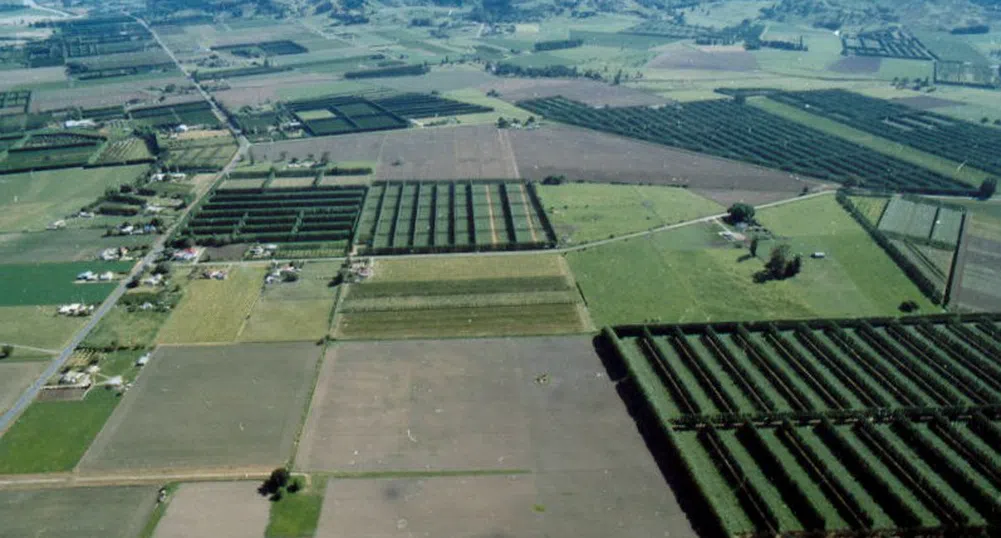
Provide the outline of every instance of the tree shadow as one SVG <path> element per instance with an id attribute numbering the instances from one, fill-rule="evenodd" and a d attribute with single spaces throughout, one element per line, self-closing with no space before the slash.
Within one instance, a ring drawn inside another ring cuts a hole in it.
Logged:
<path id="1" fill-rule="evenodd" d="M 737 258 L 737 263 L 742 263 L 751 259 L 755 259 L 755 256 L 749 253 L 747 253 Z"/>

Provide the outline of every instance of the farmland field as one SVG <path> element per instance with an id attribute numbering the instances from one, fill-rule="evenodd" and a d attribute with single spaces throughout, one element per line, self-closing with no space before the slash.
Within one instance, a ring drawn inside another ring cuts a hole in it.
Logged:
<path id="1" fill-rule="evenodd" d="M 974 168 L 993 174 L 1001 173 L 1001 132 L 992 128 L 943 116 L 930 111 L 923 111 L 895 103 L 841 90 L 821 90 L 808 92 L 790 92 L 774 95 L 770 98 L 799 107 L 809 105 L 811 111 L 865 132 L 903 144 L 956 163 L 964 163 Z"/>
<path id="2" fill-rule="evenodd" d="M 146 367 L 136 386 L 129 391 L 81 462 L 81 469 L 104 470 L 123 468 L 163 469 L 219 467 L 270 469 L 286 461 L 291 454 L 293 439 L 307 399 L 320 349 L 311 342 L 307 344 L 247 344 L 227 346 L 161 346 Z"/>
<path id="3" fill-rule="evenodd" d="M 952 179 L 785 119 L 735 102 L 715 100 L 690 102 L 678 107 L 665 107 L 653 110 L 643 107 L 630 107 L 597 109 L 560 97 L 519 101 L 520 106 L 549 119 L 685 149 L 777 168 L 791 173 L 843 182 L 862 181 L 865 185 L 911 191 L 927 191 L 945 194 L 969 194 L 970 188 Z M 775 140 L 783 140 L 781 151 L 774 147 Z"/>
<path id="4" fill-rule="evenodd" d="M 932 200 L 895 197 L 890 200 L 878 224 L 879 230 L 893 237 L 905 237 L 924 242 L 929 242 L 946 247 L 953 247 L 958 243 L 960 229 L 964 214 L 962 207 L 945 205 Z"/>
<path id="5" fill-rule="evenodd" d="M 626 326 L 604 331 L 609 359 L 623 365 L 630 378 L 626 390 L 646 402 L 648 420 L 659 426 L 660 440 L 684 478 L 678 484 L 710 509 L 698 510 L 700 524 L 734 535 L 750 532 L 779 533 L 798 530 L 894 529 L 918 525 L 930 528 L 952 526 L 973 531 L 992 524 L 993 503 L 999 491 L 993 464 L 1001 455 L 990 443 L 1000 431 L 989 410 L 1001 400 L 999 348 L 994 315 L 947 320 L 932 318 L 825 320 L 742 324 Z M 917 422 L 920 413 L 936 416 L 931 422 Z M 953 405 L 968 410 L 961 414 L 946 411 Z M 899 416 L 886 416 L 886 409 L 902 409 Z M 912 414 L 904 410 L 918 406 L 923 410 Z M 848 472 L 831 472 L 839 465 Z"/>
<path id="6" fill-rule="evenodd" d="M 739 201 L 757 204 L 795 196 L 805 187 L 814 185 L 788 173 L 764 168 L 736 161 L 687 152 L 656 144 L 596 131 L 566 126 L 547 126 L 534 130 L 515 130 L 508 133 L 520 176 L 525 179 L 539 181 L 548 176 L 565 176 L 568 181 L 600 181 L 688 187 L 724 205 Z"/>
<path id="7" fill-rule="evenodd" d="M 54 350 L 63 347 L 75 333 L 83 327 L 86 322 L 86 318 L 64 316 L 58 315 L 56 306 L 36 306 L 16 306 L 0 307 L 0 342 L 5 342 Z"/>
<path id="8" fill-rule="evenodd" d="M 106 188 L 132 182 L 147 169 L 146 165 L 82 169 L 67 169 L 5 175 L 0 183 L 0 231 L 8 232 L 30 230 L 41 230 L 51 223 L 77 211 L 103 194 Z"/>
<path id="9" fill-rule="evenodd" d="M 432 260 L 381 260 L 376 263 L 374 276 L 362 283 L 349 285 L 337 315 L 334 335 L 340 338 L 404 338 L 454 336 L 486 336 L 502 334 L 532 334 L 573 333 L 585 331 L 589 325 L 567 270 L 558 257 L 546 255 L 520 255 L 497 257 L 467 257 Z"/>
<path id="10" fill-rule="evenodd" d="M 725 208 L 717 203 L 693 194 L 686 189 L 645 186 L 590 184 L 567 184 L 556 186 L 537 186 L 541 204 L 548 214 L 560 243 L 576 243 L 592 241 L 725 212 Z"/>
<path id="11" fill-rule="evenodd" d="M 310 262 L 305 265 L 296 282 L 284 282 L 267 285 L 251 311 L 237 340 L 244 342 L 287 341 L 314 341 L 324 336 L 329 330 L 336 289 L 329 286 L 339 268 L 339 264 Z"/>
<path id="12" fill-rule="evenodd" d="M 209 342 L 231 342 L 235 340 L 260 294 L 266 270 L 262 267 L 241 266 L 229 268 L 226 280 L 196 278 L 185 285 L 184 296 L 158 334 L 158 342 L 170 344 Z"/>
<path id="13" fill-rule="evenodd" d="M 763 242 L 758 259 L 746 259 L 747 252 L 718 239 L 719 226 L 712 224 L 697 225 L 572 252 L 566 256 L 597 325 L 636 323 L 651 320 L 667 322 L 834 317 L 858 315 L 894 315 L 901 300 L 914 299 L 926 310 L 933 306 L 850 216 L 828 195 L 759 211 L 757 218 L 798 253 L 826 252 L 826 260 L 805 259 L 802 273 L 790 279 L 759 284 L 753 281 L 773 243 Z"/>
<path id="14" fill-rule="evenodd" d="M 878 224 L 889 199 L 885 197 L 867 196 L 852 196 L 851 200 L 855 207 L 860 211 L 870 224 L 874 226 Z"/>
<path id="15" fill-rule="evenodd" d="M 201 244 L 210 243 L 217 237 L 225 237 L 238 242 L 299 242 L 342 241 L 350 239 L 367 190 L 365 186 L 332 186 L 334 187 L 237 189 L 218 188 L 200 206 L 192 218 L 188 220 L 182 233 Z"/>
<path id="16" fill-rule="evenodd" d="M 447 180 L 519 178 L 518 169 L 509 143 L 510 131 L 497 129 L 494 125 L 462 125 L 455 127 L 402 131 L 387 134 L 378 154 L 377 180 Z"/>
<path id="17" fill-rule="evenodd" d="M 603 538 L 625 534 L 632 536 L 694 536 L 665 483 L 592 349 L 590 337 L 353 343 L 335 343 L 324 362 L 296 461 L 304 470 L 340 472 L 349 478 L 330 480 L 316 535 L 327 538 L 344 537 L 406 536 L 406 532 L 436 536 L 508 534 L 514 536 L 558 535 Z M 407 520 L 407 529 L 396 527 L 401 518 Z M 452 471 L 460 476 L 434 476 Z M 475 476 L 491 471 L 499 476 Z"/>
<path id="18" fill-rule="evenodd" d="M 47 365 L 45 361 L 19 361 L 9 358 L 0 361 L 0 413 L 4 412 L 14 404 L 19 396 L 44 370 Z M 14 355 L 15 359 L 21 350 L 15 349 Z"/>
<path id="19" fill-rule="evenodd" d="M 379 182 L 371 186 L 359 219 L 354 242 L 363 253 L 394 254 L 460 251 L 519 250 L 546 248 L 556 241 L 536 194 L 535 185 L 511 182 L 432 182 Z"/>
<path id="20" fill-rule="evenodd" d="M 203 482 L 182 484 L 173 495 L 165 514 L 156 527 L 153 538 L 185 538 L 195 536 L 211 536 L 215 538 L 242 538 L 250 536 L 262 536 L 268 521 L 269 500 L 257 493 L 257 482 Z"/>
<path id="21" fill-rule="evenodd" d="M 119 274 L 128 272 L 132 267 L 132 262 L 99 262 L 95 261 L 41 264 L 8 264 L 0 265 L 0 282 L 4 291 L 0 296 L 0 306 L 54 305 L 64 303 L 77 303 L 94 304 L 101 303 L 117 285 L 117 283 L 76 283 L 76 276 L 83 271 L 103 272 L 109 271 Z"/>
<path id="22" fill-rule="evenodd" d="M 0 520 L 5 521 L 0 536 L 7 538 L 30 536 L 72 536 L 80 538 L 132 538 L 138 535 L 156 504 L 157 486 L 115 486 L 102 487 L 0 491 Z"/>
<path id="23" fill-rule="evenodd" d="M 152 345 L 160 328 L 169 317 L 168 313 L 152 311 L 141 311 L 129 312 L 125 306 L 115 305 L 89 333 L 82 344 L 88 347 L 97 348 L 116 347 L 133 348 L 146 347 Z"/>

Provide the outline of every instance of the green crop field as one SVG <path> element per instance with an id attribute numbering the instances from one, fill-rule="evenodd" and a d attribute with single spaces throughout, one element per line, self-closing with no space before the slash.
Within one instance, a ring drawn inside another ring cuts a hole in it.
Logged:
<path id="1" fill-rule="evenodd" d="M 863 215 L 873 226 L 877 225 L 889 200 L 887 197 L 871 196 L 851 196 L 851 201 Z"/>
<path id="2" fill-rule="evenodd" d="M 74 468 L 102 427 L 120 400 L 115 391 L 104 387 L 93 387 L 81 401 L 37 401 L 31 404 L 4 435 L 0 439 L 0 474 L 57 472 L 70 470 Z M 132 381 L 137 373 L 134 362 L 142 351 L 122 351 L 109 354 L 100 360 L 101 373 L 108 376 L 122 375 L 127 382 Z"/>
<path id="3" fill-rule="evenodd" d="M 304 413 L 321 348 L 311 342 L 296 344 L 244 344 L 225 346 L 166 346 L 158 349 L 133 388 L 128 392 L 82 461 L 81 469 L 97 470 L 122 469 L 204 468 L 210 466 L 249 467 L 265 471 L 285 463 L 292 454 L 295 434 Z"/>
<path id="4" fill-rule="evenodd" d="M 157 486 L 114 486 L 80 488 L 15 490 L 0 492 L 0 520 L 4 521 L 4 527 L 0 532 L 4 536 L 73 536 L 77 538 L 133 538 L 138 536 L 157 503 Z M 38 533 L 44 524 L 44 534 Z"/>
<path id="5" fill-rule="evenodd" d="M 706 509 L 694 512 L 695 524 L 731 535 L 809 531 L 882 531 L 921 526 L 930 531 L 949 526 L 952 532 L 975 534 L 991 522 L 1001 490 L 994 465 L 1001 457 L 996 445 L 1001 429 L 990 410 L 1001 401 L 998 314 L 947 320 L 932 318 L 825 320 L 679 325 L 633 325 L 604 330 L 609 359 L 624 366 L 630 379 L 624 386 L 653 413 L 639 415 L 665 444 L 681 486 Z M 964 408 L 963 413 L 948 410 L 953 406 Z M 936 417 L 930 421 L 916 420 L 929 415 Z M 887 416 L 886 409 L 901 411 Z"/>
<path id="6" fill-rule="evenodd" d="M 593 184 L 568 184 L 556 186 L 538 186 L 540 200 L 548 214 L 559 239 L 563 243 L 578 243 L 598 240 L 715 214 L 725 213 L 725 208 L 717 203 L 694 194 L 685 189 L 649 186 Z"/>
<path id="7" fill-rule="evenodd" d="M 83 169 L 77 168 L 5 175 L 0 183 L 0 231 L 42 230 L 48 225 L 77 211 L 103 194 L 106 188 L 132 182 L 147 169 L 146 165 Z"/>
<path id="8" fill-rule="evenodd" d="M 12 264 L 0 265 L 0 306 L 54 305 L 64 303 L 79 303 L 94 304 L 102 302 L 118 284 L 116 283 L 77 283 L 75 279 L 78 274 L 84 271 L 126 273 L 132 268 L 132 262 L 69 262 L 67 263 L 32 264 Z"/>
<path id="9" fill-rule="evenodd" d="M 339 263 L 311 263 L 305 265 L 296 282 L 274 283 L 266 286 L 254 306 L 238 338 L 239 341 L 248 342 L 283 341 L 313 341 L 321 338 L 329 331 L 336 290 L 329 285 L 338 272 Z"/>
<path id="10" fill-rule="evenodd" d="M 153 344 L 157 334 L 169 315 L 168 313 L 152 311 L 141 311 L 129 312 L 125 306 L 118 305 L 111 309 L 101 320 L 94 329 L 89 332 L 83 343 L 84 346 L 93 348 L 122 347 L 135 348 L 149 346 Z"/>
<path id="11" fill-rule="evenodd" d="M 757 218 L 775 234 L 786 237 L 794 252 L 805 253 L 804 270 L 794 278 L 758 284 L 753 280 L 774 242 L 763 241 L 756 259 L 741 260 L 748 251 L 719 244 L 715 229 L 707 225 L 688 227 L 572 252 L 566 255 L 597 325 L 641 322 L 648 320 L 672 322 L 830 317 L 861 315 L 894 315 L 901 301 L 911 298 L 930 311 L 933 307 L 856 222 L 829 195 L 762 210 Z M 826 259 L 812 260 L 808 255 L 819 250 L 826 253 Z"/>
<path id="12" fill-rule="evenodd" d="M 467 257 L 436 261 L 378 261 L 375 266 L 375 276 L 359 284 L 349 285 L 336 317 L 334 335 L 343 338 L 391 338 L 483 336 L 519 334 L 553 334 L 583 332 L 590 324 L 585 318 L 579 296 L 559 257 L 547 255 L 479 258 Z"/>
<path id="13" fill-rule="evenodd" d="M 229 271 L 226 280 L 203 279 L 197 276 L 185 285 L 184 296 L 158 334 L 158 342 L 173 344 L 207 342 L 234 342 L 260 294 L 266 271 L 264 267 L 241 266 L 237 267 L 220 266 L 219 269 Z M 210 265 L 206 270 L 216 268 Z"/>

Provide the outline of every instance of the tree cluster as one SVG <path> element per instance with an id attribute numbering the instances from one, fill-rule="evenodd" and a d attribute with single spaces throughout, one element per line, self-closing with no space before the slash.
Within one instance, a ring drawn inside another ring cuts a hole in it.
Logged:
<path id="1" fill-rule="evenodd" d="M 749 204 L 737 202 L 731 205 L 728 211 L 728 215 L 727 220 L 732 224 L 743 223 L 747 223 L 749 224 L 754 222 L 755 208 Z"/>
<path id="2" fill-rule="evenodd" d="M 579 70 L 576 66 L 554 65 L 543 67 L 524 67 L 507 63 L 498 63 L 496 64 L 487 64 L 486 69 L 494 74 L 498 76 L 511 76 L 527 78 L 586 78 L 594 80 L 602 80 L 602 76 L 598 71 L 591 69 Z"/>
<path id="3" fill-rule="evenodd" d="M 286 493 L 293 494 L 301 490 L 302 486 L 300 479 L 296 478 L 292 478 L 290 473 L 287 468 L 282 467 L 274 470 L 258 489 L 258 493 L 264 496 L 269 496 L 272 501 L 278 501 L 282 499 Z"/>
<path id="4" fill-rule="evenodd" d="M 772 249 L 768 262 L 766 262 L 764 274 L 759 276 L 759 280 L 782 280 L 793 277 L 801 271 L 802 263 L 802 257 L 798 254 L 793 255 L 790 246 L 786 244 L 782 244 Z"/>
<path id="5" fill-rule="evenodd" d="M 4 344 L 0 349 L 0 359 L 8 358 L 13 355 L 14 351 L 13 345 L 9 344 Z"/>
<path id="6" fill-rule="evenodd" d="M 995 178 L 988 178 L 982 182 L 977 194 L 978 198 L 985 199 L 991 198 L 996 192 L 998 180 Z"/>

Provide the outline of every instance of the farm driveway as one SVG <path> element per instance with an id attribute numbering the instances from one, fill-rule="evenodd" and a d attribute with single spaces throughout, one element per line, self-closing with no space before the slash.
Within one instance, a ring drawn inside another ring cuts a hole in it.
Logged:
<path id="1" fill-rule="evenodd" d="M 174 495 L 164 516 L 157 526 L 154 538 L 187 538 L 192 537 L 235 538 L 262 537 L 268 524 L 270 501 L 257 493 L 258 482 L 202 482 L 181 485 Z"/>

